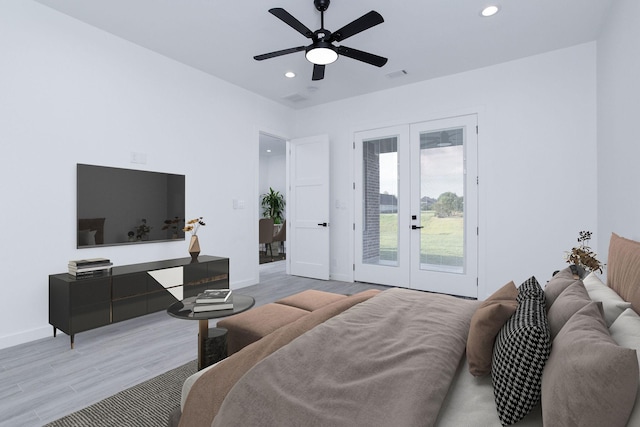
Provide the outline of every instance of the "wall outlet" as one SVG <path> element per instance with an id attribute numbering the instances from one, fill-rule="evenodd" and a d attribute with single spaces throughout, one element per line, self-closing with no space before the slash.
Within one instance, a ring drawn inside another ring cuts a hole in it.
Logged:
<path id="1" fill-rule="evenodd" d="M 146 164 L 147 160 L 147 157 L 146 153 L 136 152 L 131 152 L 131 158 L 130 162 L 133 163 L 142 164 Z"/>

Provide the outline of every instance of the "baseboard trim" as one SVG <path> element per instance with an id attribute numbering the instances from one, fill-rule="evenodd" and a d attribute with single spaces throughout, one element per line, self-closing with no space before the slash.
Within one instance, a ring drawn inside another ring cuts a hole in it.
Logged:
<path id="1" fill-rule="evenodd" d="M 13 334 L 0 337 L 0 349 L 7 348 L 26 343 L 44 338 L 51 337 L 53 336 L 53 331 L 52 326 L 48 325 L 48 326 L 41 327 Z"/>
<path id="2" fill-rule="evenodd" d="M 233 289 L 238 289 L 258 284 L 258 281 L 254 279 L 245 279 L 247 280 L 235 281 L 231 283 L 230 284 L 230 288 Z"/>
<path id="3" fill-rule="evenodd" d="M 330 278 L 331 280 L 347 282 L 351 283 L 354 282 L 352 275 L 340 274 L 330 274 Z"/>

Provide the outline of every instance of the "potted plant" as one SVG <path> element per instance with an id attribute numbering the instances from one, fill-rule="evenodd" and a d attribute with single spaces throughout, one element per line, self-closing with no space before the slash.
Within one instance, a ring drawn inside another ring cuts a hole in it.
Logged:
<path id="1" fill-rule="evenodd" d="M 263 209 L 263 217 L 268 218 L 272 218 L 275 224 L 280 224 L 283 220 L 283 216 L 285 204 L 285 200 L 283 195 L 279 192 L 274 190 L 270 186 L 269 193 L 262 195 L 261 205 Z"/>

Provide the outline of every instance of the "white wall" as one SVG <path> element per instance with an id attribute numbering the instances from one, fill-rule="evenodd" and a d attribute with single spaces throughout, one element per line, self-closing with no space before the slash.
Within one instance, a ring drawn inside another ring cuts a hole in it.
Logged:
<path id="1" fill-rule="evenodd" d="M 589 43 L 578 46 L 486 68 L 358 97 L 296 112 L 296 136 L 329 133 L 331 144 L 331 225 L 331 277 L 344 280 L 352 279 L 354 202 L 352 185 L 354 160 L 352 145 L 354 131 L 426 120 L 475 111 L 479 112 L 480 236 L 480 280 L 479 297 L 484 298 L 511 279 L 519 284 L 533 274 L 544 284 L 553 271 L 564 266 L 563 253 L 572 247 L 580 229 L 596 230 L 596 204 L 594 193 L 597 181 L 592 169 L 596 163 L 596 44 Z"/>
<path id="2" fill-rule="evenodd" d="M 480 295 L 481 299 L 511 279 L 519 283 L 534 273 L 543 284 L 554 269 L 564 266 L 562 254 L 573 245 L 580 229 L 596 230 L 598 206 L 620 206 L 619 197 L 626 197 L 623 235 L 633 226 L 639 209 L 630 188 L 613 189 L 621 175 L 611 170 L 598 181 L 594 170 L 596 163 L 596 44 L 591 43 L 495 66 L 298 111 L 288 109 L 103 32 L 30 1 L 6 0 L 0 3 L 0 51 L 4 60 L 0 72 L 0 135 L 4 161 L 0 173 L 2 241 L 2 295 L 5 303 L 0 315 L 0 348 L 49 335 L 47 275 L 64 271 L 69 258 L 104 256 L 121 265 L 186 255 L 186 241 L 97 249 L 75 250 L 75 166 L 76 162 L 181 173 L 187 175 L 187 217 L 203 215 L 208 224 L 200 233 L 203 253 L 231 257 L 231 286 L 238 287 L 258 281 L 256 241 L 258 189 L 258 138 L 260 129 L 294 137 L 329 133 L 332 151 L 331 274 L 334 279 L 351 280 L 353 257 L 353 152 L 351 144 L 354 131 L 443 117 L 462 112 L 480 113 Z M 637 19 L 637 5 L 631 0 L 618 4 L 619 19 L 625 22 L 618 37 L 613 24 L 603 39 L 609 46 L 608 57 L 637 71 L 637 44 L 631 45 L 630 60 L 614 44 L 627 33 L 638 36 L 622 15 L 632 12 Z M 599 169 L 614 169 L 619 162 L 631 163 L 628 147 L 620 141 L 626 122 L 609 125 L 619 147 L 606 157 L 600 149 Z M 630 74 L 615 84 L 618 74 L 612 70 L 599 81 L 617 91 L 635 83 Z M 634 97 L 621 94 L 603 105 L 613 108 L 618 96 L 625 100 L 619 110 L 637 110 Z M 130 164 L 131 152 L 147 153 L 147 164 Z M 606 208 L 600 208 L 600 229 L 618 220 L 615 212 L 603 226 Z M 246 200 L 246 210 L 233 210 L 233 199 Z M 594 189 L 598 184 L 605 204 L 595 202 Z M 636 172 L 625 172 L 620 178 L 631 181 Z M 603 56 L 600 48 L 598 66 L 602 68 Z M 608 121 L 600 117 L 601 129 Z M 611 138 L 605 135 L 601 147 Z"/>
<path id="3" fill-rule="evenodd" d="M 258 279 L 257 228 L 256 213 L 259 130 L 269 129 L 283 135 L 289 135 L 289 109 L 91 27 L 34 2 L 21 0 L 3 0 L 0 4 L 0 129 L 3 162 L 0 171 L 0 217 L 2 244 L 0 248 L 3 308 L 0 312 L 0 348 L 51 335 L 51 328 L 48 324 L 48 274 L 65 272 L 68 260 L 87 257 L 108 257 L 117 265 L 187 256 L 187 241 L 76 250 L 75 245 L 76 197 L 75 164 L 84 163 L 186 174 L 186 216 L 203 216 L 208 225 L 199 231 L 202 253 L 230 257 L 230 278 L 233 288 L 255 283 Z M 147 164 L 130 164 L 131 152 L 146 153 Z M 234 211 L 232 199 L 246 200 L 247 209 Z"/>
<path id="4" fill-rule="evenodd" d="M 597 66 L 598 70 L 598 143 L 597 169 L 586 172 L 593 173 L 597 170 L 598 175 L 598 233 L 601 237 L 597 247 L 602 261 L 606 261 L 608 250 L 609 238 L 612 232 L 634 240 L 640 240 L 640 195 L 638 189 L 640 178 L 640 145 L 635 127 L 640 115 L 640 25 L 640 3 L 636 0 L 618 0 L 612 4 L 611 12 L 598 40 Z"/>

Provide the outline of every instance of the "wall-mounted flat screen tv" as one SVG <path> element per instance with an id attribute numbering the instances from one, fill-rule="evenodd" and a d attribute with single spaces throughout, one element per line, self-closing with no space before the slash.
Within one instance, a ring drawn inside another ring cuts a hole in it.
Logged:
<path id="1" fill-rule="evenodd" d="M 77 164 L 77 248 L 165 241 L 179 239 L 184 240 L 185 196 L 185 175 L 118 168 L 83 164 Z"/>

